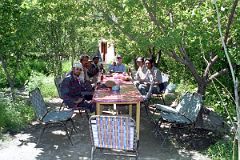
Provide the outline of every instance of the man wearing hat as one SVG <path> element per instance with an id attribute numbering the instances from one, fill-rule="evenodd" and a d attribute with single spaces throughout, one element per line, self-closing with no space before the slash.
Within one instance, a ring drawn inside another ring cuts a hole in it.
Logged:
<path id="1" fill-rule="evenodd" d="M 145 81 L 146 81 L 146 77 L 147 69 L 145 65 L 144 64 L 144 58 L 142 57 L 138 57 L 136 61 L 138 68 L 138 69 L 136 73 L 134 78 L 135 82 L 142 83 Z"/>
<path id="2" fill-rule="evenodd" d="M 84 88 L 84 84 L 80 79 L 80 75 L 83 74 L 83 67 L 81 63 L 77 62 L 73 64 L 72 70 L 69 75 L 64 78 L 61 85 L 60 91 L 63 98 L 64 103 L 70 108 L 76 109 L 79 107 L 81 107 L 86 108 L 90 110 L 90 112 L 94 112 L 95 110 L 95 108 L 91 102 L 86 102 L 82 94 L 82 89 Z"/>
<path id="3" fill-rule="evenodd" d="M 122 59 L 121 55 L 117 55 L 116 60 L 116 67 L 115 65 L 112 71 L 115 72 L 125 72 L 126 68 L 124 64 L 122 64 Z"/>

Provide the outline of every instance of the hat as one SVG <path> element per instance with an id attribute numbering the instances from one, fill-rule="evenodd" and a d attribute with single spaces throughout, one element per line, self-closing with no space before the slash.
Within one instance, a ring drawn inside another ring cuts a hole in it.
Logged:
<path id="1" fill-rule="evenodd" d="M 140 61 L 143 62 L 144 60 L 144 58 L 142 57 L 138 57 L 136 61 Z"/>
<path id="2" fill-rule="evenodd" d="M 81 63 L 79 62 L 75 62 L 72 67 L 77 68 L 83 68 Z"/>
<path id="3" fill-rule="evenodd" d="M 116 57 L 118 58 L 122 58 L 121 55 L 117 55 Z"/>
<path id="4" fill-rule="evenodd" d="M 98 58 L 99 60 L 99 56 L 95 55 L 93 58 L 93 59 Z"/>

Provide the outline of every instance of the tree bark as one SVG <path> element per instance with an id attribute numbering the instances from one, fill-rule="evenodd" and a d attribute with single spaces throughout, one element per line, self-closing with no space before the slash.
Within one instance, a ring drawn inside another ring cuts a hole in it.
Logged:
<path id="1" fill-rule="evenodd" d="M 9 72 L 7 68 L 7 63 L 3 57 L 1 55 L 0 59 L 2 62 L 2 66 L 6 76 L 8 84 L 10 85 L 11 93 L 12 100 L 15 101 L 16 100 L 14 86 L 14 81 L 13 81 Z"/>

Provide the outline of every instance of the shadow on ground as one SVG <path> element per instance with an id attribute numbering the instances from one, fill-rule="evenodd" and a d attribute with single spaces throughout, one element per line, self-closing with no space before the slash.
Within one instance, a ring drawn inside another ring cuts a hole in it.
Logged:
<path id="1" fill-rule="evenodd" d="M 91 146 L 91 142 L 89 132 L 88 120 L 84 114 L 80 115 L 77 111 L 76 114 L 73 118 L 78 131 L 77 133 L 73 133 L 72 138 L 74 146 L 72 146 L 69 141 L 65 135 L 65 132 L 60 129 L 62 128 L 49 128 L 44 134 L 39 145 L 35 146 L 37 141 L 41 127 L 38 123 L 34 123 L 26 128 L 25 130 L 20 133 L 13 136 L 9 136 L 9 140 L 0 143 L 0 159 L 3 160 L 15 160 L 19 159 L 30 160 L 34 159 L 41 160 L 52 160 L 56 159 L 61 160 L 85 160 L 90 159 Z M 191 137 L 192 135 L 185 133 L 180 129 L 174 129 L 167 137 L 155 136 L 153 132 L 154 128 L 153 124 L 149 122 L 144 109 L 141 109 L 141 123 L 139 153 L 139 160 L 157 160 L 161 159 L 168 160 L 166 159 L 190 160 L 194 159 L 199 160 L 203 159 L 205 160 L 209 158 L 201 154 L 197 151 L 191 149 L 199 149 L 191 146 L 192 139 L 194 139 L 201 143 L 201 138 L 199 141 L 197 137 Z M 100 152 L 96 152 L 95 156 L 97 160 L 109 159 L 135 159 L 133 158 L 114 156 L 108 156 L 104 155 Z M 61 102 L 55 102 L 55 101 L 49 105 L 53 106 L 59 106 Z M 166 138 L 166 140 L 163 144 L 163 138 Z M 183 139 L 184 135 L 189 138 Z"/>

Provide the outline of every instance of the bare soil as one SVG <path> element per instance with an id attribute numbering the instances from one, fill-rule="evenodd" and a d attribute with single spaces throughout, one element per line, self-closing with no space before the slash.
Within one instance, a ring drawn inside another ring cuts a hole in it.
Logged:
<path id="1" fill-rule="evenodd" d="M 12 135 L 8 134 L 4 134 L 4 140 L 0 141 L 0 160 L 56 160 L 54 159 L 63 160 L 86 160 L 90 159 L 91 147 L 91 142 L 89 134 L 89 130 L 88 121 L 84 113 L 80 115 L 77 111 L 73 119 L 77 128 L 78 132 L 72 134 L 73 145 L 71 145 L 64 132 L 61 128 L 50 128 L 46 130 L 41 140 L 40 144 L 36 146 L 41 127 L 42 127 L 38 122 L 34 122 L 27 127 L 20 133 Z M 165 133 L 156 137 L 154 134 L 154 125 L 149 120 L 146 115 L 144 108 L 141 108 L 141 116 L 139 150 L 139 160 L 157 160 L 161 159 L 166 160 L 170 159 L 185 160 L 208 160 L 208 157 L 199 152 L 206 149 L 216 141 L 216 137 L 208 132 L 199 130 L 193 131 L 189 131 L 188 129 L 179 127 L 173 128 L 169 131 L 169 129 L 163 129 L 162 133 Z M 135 159 L 126 157 L 104 155 L 99 151 L 95 153 L 96 160 L 101 160 L 105 159 L 109 160 L 122 159 Z M 51 101 L 51 106 L 59 106 L 61 100 L 55 99 Z"/>

